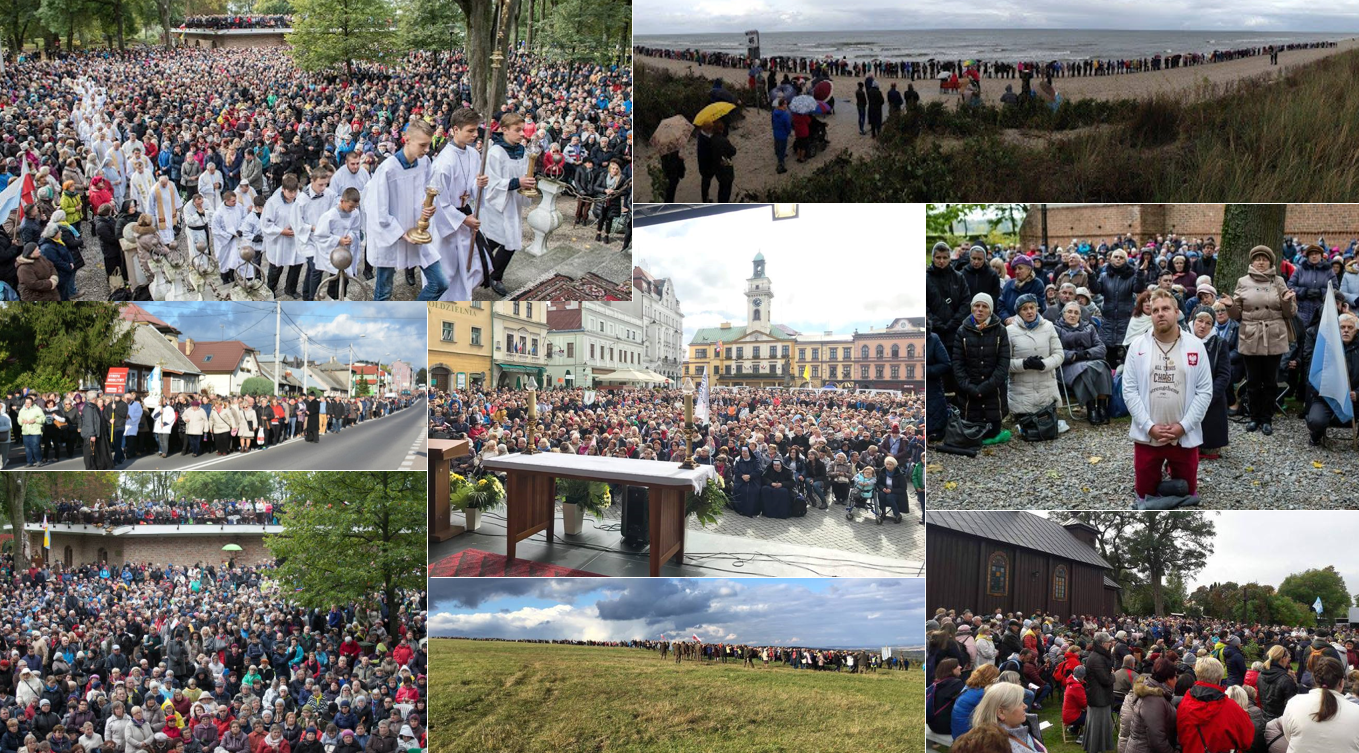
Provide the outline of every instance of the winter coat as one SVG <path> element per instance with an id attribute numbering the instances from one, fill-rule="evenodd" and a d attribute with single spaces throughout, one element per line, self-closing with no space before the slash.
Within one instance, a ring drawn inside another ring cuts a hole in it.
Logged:
<path id="1" fill-rule="evenodd" d="M 1063 724 L 1069 726 L 1075 723 L 1088 706 L 1088 700 L 1084 683 L 1074 677 L 1070 677 L 1065 681 L 1061 716 Z"/>
<path id="2" fill-rule="evenodd" d="M 190 407 L 184 411 L 183 419 L 185 426 L 185 433 L 188 435 L 203 435 L 207 429 L 208 421 L 207 415 L 202 407 Z"/>
<path id="3" fill-rule="evenodd" d="M 1130 261 L 1118 268 L 1111 264 L 1107 265 L 1099 280 L 1103 291 L 1103 300 L 1101 308 L 1104 317 L 1101 338 L 1110 348 L 1122 345 L 1128 324 L 1132 317 L 1138 291 L 1136 270 Z"/>
<path id="4" fill-rule="evenodd" d="M 931 264 L 926 270 L 927 300 L 926 311 L 929 323 L 942 341 L 951 347 L 954 341 L 954 334 L 970 314 L 971 297 L 968 292 L 969 288 L 962 275 L 950 265 L 941 269 Z"/>
<path id="5" fill-rule="evenodd" d="M 1334 691 L 1317 688 L 1304 695 L 1296 696 L 1289 701 L 1281 720 L 1281 726 L 1289 740 L 1289 749 L 1295 753 L 1356 753 L 1359 749 L 1359 706 L 1351 702 L 1343 695 Z M 1333 693 L 1337 708 L 1336 714 L 1325 722 L 1315 722 L 1312 716 L 1319 711 L 1323 693 Z"/>
<path id="6" fill-rule="evenodd" d="M 1324 303 L 1327 286 L 1338 287 L 1339 282 L 1336 277 L 1329 260 L 1323 259 L 1315 265 L 1305 258 L 1298 265 L 1288 282 L 1288 287 L 1296 292 L 1297 313 L 1305 322 L 1310 321 L 1313 311 Z"/>
<path id="7" fill-rule="evenodd" d="M 1027 294 L 1035 296 L 1040 315 L 1046 310 L 1045 293 L 1045 285 L 1041 279 L 1035 276 L 1024 283 L 1020 283 L 1016 278 L 1006 282 L 996 303 L 998 316 L 1004 321 L 1016 316 L 1016 302 L 1019 297 Z"/>
<path id="8" fill-rule="evenodd" d="M 131 721 L 124 730 L 124 753 L 138 753 L 145 748 L 149 748 L 155 733 L 154 729 L 150 722 L 143 722 L 140 726 Z"/>
<path id="9" fill-rule="evenodd" d="M 1182 753 L 1218 753 L 1231 750 L 1243 751 L 1249 749 L 1253 743 L 1255 735 L 1254 727 L 1247 712 L 1227 697 L 1221 686 L 1200 681 L 1195 684 L 1182 699 L 1176 711 L 1176 730 Z"/>
<path id="10" fill-rule="evenodd" d="M 945 375 L 951 372 L 952 368 L 948 351 L 938 335 L 931 330 L 927 335 L 926 356 L 926 424 L 928 433 L 932 436 L 937 433 L 941 435 L 947 419 L 947 402 L 945 392 Z"/>
<path id="11" fill-rule="evenodd" d="M 1107 368 L 1104 360 L 1107 349 L 1105 343 L 1092 323 L 1083 321 L 1074 328 L 1063 319 L 1057 323 L 1056 332 L 1060 340 L 1064 354 L 1062 378 L 1066 384 L 1071 384 L 1081 373 L 1090 368 Z"/>
<path id="12" fill-rule="evenodd" d="M 1272 273 L 1262 273 L 1252 270 L 1238 280 L 1229 309 L 1229 316 L 1240 322 L 1238 350 L 1243 356 L 1268 355 L 1282 356 L 1290 347 L 1289 326 L 1286 322 L 1291 320 L 1299 310 L 1297 299 L 1286 301 L 1281 298 L 1288 288 L 1282 278 Z"/>
<path id="13" fill-rule="evenodd" d="M 1228 391 L 1232 384 L 1232 371 L 1229 352 L 1224 342 L 1214 332 L 1210 332 L 1208 338 L 1203 341 L 1204 348 L 1207 352 L 1213 376 L 1213 397 L 1202 424 L 1204 438 L 1202 446 L 1208 448 L 1223 448 L 1229 443 L 1228 428 Z"/>
<path id="14" fill-rule="evenodd" d="M 972 714 L 984 694 L 985 688 L 966 688 L 955 700 L 951 716 L 951 734 L 955 739 L 971 730 L 972 726 Z"/>
<path id="15" fill-rule="evenodd" d="M 974 268 L 970 263 L 962 268 L 961 272 L 969 290 L 968 299 L 969 306 L 972 299 L 979 293 L 985 293 L 990 296 L 993 303 L 999 299 L 1001 295 L 1000 278 L 990 264 L 984 262 L 980 268 Z"/>
<path id="16" fill-rule="evenodd" d="M 1097 645 L 1090 652 L 1085 659 L 1088 703 L 1091 708 L 1110 709 L 1113 703 L 1112 687 L 1113 683 L 1112 668 L 1112 657 L 1107 649 Z"/>
<path id="17" fill-rule="evenodd" d="M 1289 673 L 1286 667 L 1275 665 L 1261 670 L 1258 680 L 1259 701 L 1267 719 L 1275 719 L 1282 715 L 1288 701 L 1298 693 L 1297 683 Z"/>
<path id="18" fill-rule="evenodd" d="M 1173 753 L 1176 747 L 1176 710 L 1170 702 L 1174 692 L 1171 688 L 1148 677 L 1140 677 L 1135 683 L 1130 697 L 1131 713 L 1122 719 L 1120 730 L 1127 729 L 1127 744 L 1122 753 Z"/>
<path id="19" fill-rule="evenodd" d="M 44 256 L 40 255 L 35 259 L 20 255 L 15 261 L 19 285 L 18 291 L 22 301 L 60 301 L 60 294 L 58 288 L 59 283 L 52 283 L 51 278 L 57 275 L 54 265 Z"/>
<path id="20" fill-rule="evenodd" d="M 956 333 L 951 356 L 953 372 L 959 389 L 956 400 L 960 403 L 966 420 L 975 422 L 984 421 L 998 425 L 1008 411 L 1006 389 L 1006 381 L 1009 369 L 1010 348 L 1008 336 L 998 317 L 992 314 L 986 328 L 979 328 L 970 315 Z"/>
<path id="21" fill-rule="evenodd" d="M 1223 651 L 1223 662 L 1226 672 L 1224 682 L 1226 686 L 1243 685 L 1247 666 L 1245 658 L 1239 647 L 1228 645 Z"/>
<path id="22" fill-rule="evenodd" d="M 1359 307 L 1359 261 L 1350 261 L 1344 267 L 1343 275 L 1340 281 L 1340 294 L 1352 308 Z"/>
<path id="23" fill-rule="evenodd" d="M 1009 398 L 1010 410 L 1017 414 L 1032 413 L 1060 400 L 1056 369 L 1060 366 L 1064 358 L 1062 344 L 1055 327 L 1048 321 L 1039 317 L 1031 329 L 1020 318 L 1016 318 L 1006 329 L 1010 343 L 1009 380 Z M 1025 369 L 1024 362 L 1030 356 L 1037 356 L 1043 360 L 1042 370 Z"/>

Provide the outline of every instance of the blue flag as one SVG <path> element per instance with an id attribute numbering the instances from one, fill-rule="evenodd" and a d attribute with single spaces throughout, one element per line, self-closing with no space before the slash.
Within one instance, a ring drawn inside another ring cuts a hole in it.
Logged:
<path id="1" fill-rule="evenodd" d="M 1327 285 L 1327 294 L 1319 327 L 1309 375 L 1309 383 L 1327 403 L 1338 419 L 1346 423 L 1353 418 L 1353 406 L 1350 399 L 1350 383 L 1344 351 L 1344 344 L 1340 332 L 1334 298 L 1334 289 Z"/>
<path id="2" fill-rule="evenodd" d="M 1317 598 L 1313 605 L 1312 605 L 1315 612 L 1319 614 L 1322 612 L 1322 603 L 1319 597 Z"/>

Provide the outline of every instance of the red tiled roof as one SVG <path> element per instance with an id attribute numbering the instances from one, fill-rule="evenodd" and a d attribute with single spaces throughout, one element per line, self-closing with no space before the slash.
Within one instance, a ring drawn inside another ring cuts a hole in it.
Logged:
<path id="1" fill-rule="evenodd" d="M 120 317 L 124 320 L 136 323 L 146 323 L 158 329 L 168 330 L 176 333 L 180 332 L 176 328 L 151 314 L 141 307 L 134 303 L 128 303 L 119 309 Z"/>
<path id="2" fill-rule="evenodd" d="M 549 307 L 547 313 L 547 323 L 549 331 L 581 329 L 582 325 L 582 312 L 579 305 L 569 309 Z"/>
<path id="3" fill-rule="evenodd" d="M 249 345 L 237 340 L 231 341 L 214 341 L 210 342 L 194 341 L 192 353 L 184 353 L 203 373 L 231 373 L 237 368 L 247 351 L 255 351 Z M 185 352 L 187 342 L 181 341 L 176 346 L 181 352 Z"/>

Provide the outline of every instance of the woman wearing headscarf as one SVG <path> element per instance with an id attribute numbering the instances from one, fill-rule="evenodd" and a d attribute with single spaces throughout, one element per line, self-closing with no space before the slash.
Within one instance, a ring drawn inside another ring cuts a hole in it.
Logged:
<path id="1" fill-rule="evenodd" d="M 1062 378 L 1069 392 L 1070 399 L 1085 406 L 1087 418 L 1092 425 L 1108 423 L 1108 402 L 1112 389 L 1112 378 L 1111 373 L 1104 361 L 1106 347 L 1092 322 L 1082 320 L 1082 307 L 1075 301 L 1065 304 L 1062 316 L 1055 329 L 1061 341 L 1065 357 L 1062 369 Z"/>
<path id="2" fill-rule="evenodd" d="M 1193 312 L 1192 323 L 1193 332 L 1203 343 L 1208 356 L 1213 378 L 1213 397 L 1203 421 L 1203 443 L 1200 448 L 1200 459 L 1216 460 L 1221 457 L 1220 450 L 1229 444 L 1228 424 L 1228 395 L 1231 388 L 1231 371 L 1230 354 L 1227 346 L 1217 334 L 1215 311 L 1209 306 L 1200 306 Z"/>
<path id="3" fill-rule="evenodd" d="M 1239 321 L 1238 348 L 1246 369 L 1246 401 L 1251 419 L 1246 428 L 1248 432 L 1259 430 L 1267 436 L 1273 434 L 1272 421 L 1277 399 L 1277 379 L 1281 356 L 1289 350 L 1290 342 L 1296 338 L 1292 330 L 1292 321 L 1298 310 L 1297 293 L 1289 288 L 1277 273 L 1274 253 L 1268 246 L 1259 245 L 1250 250 L 1250 269 L 1237 283 L 1232 295 L 1222 297 L 1231 318 Z"/>
<path id="4" fill-rule="evenodd" d="M 1010 410 L 1017 415 L 1037 412 L 1061 400 L 1056 378 L 1056 371 L 1063 361 L 1063 347 L 1056 330 L 1050 322 L 1041 316 L 1037 300 L 1034 295 L 1024 294 L 1014 301 L 1016 314 L 1006 329 L 1011 348 L 1009 367 L 1010 376 L 1009 391 Z"/>
<path id="5" fill-rule="evenodd" d="M 791 506 L 791 492 L 794 481 L 793 475 L 780 456 L 776 454 L 772 458 L 770 463 L 761 476 L 760 511 L 766 518 L 788 518 Z"/>
<path id="6" fill-rule="evenodd" d="M 732 503 L 734 509 L 739 514 L 751 517 L 759 514 L 760 506 L 761 473 L 759 460 L 753 456 L 749 446 L 743 445 L 740 449 L 740 454 L 733 466 Z"/>
<path id="7" fill-rule="evenodd" d="M 990 294 L 978 293 L 972 298 L 971 313 L 959 328 L 953 344 L 951 358 L 958 391 L 955 397 L 965 420 L 972 422 L 985 422 L 988 426 L 984 439 L 994 438 L 1001 434 L 1001 422 L 1008 411 L 1006 388 L 1006 381 L 1010 364 L 1010 346 L 1007 333 L 999 318 L 993 313 L 993 302 Z"/>

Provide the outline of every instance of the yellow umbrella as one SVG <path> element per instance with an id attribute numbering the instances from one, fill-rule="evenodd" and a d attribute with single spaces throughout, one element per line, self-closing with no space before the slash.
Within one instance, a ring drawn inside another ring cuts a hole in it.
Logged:
<path id="1" fill-rule="evenodd" d="M 694 125 L 701 127 L 709 124 L 719 119 L 734 110 L 736 106 L 728 102 L 717 102 L 709 105 L 702 109 L 694 119 Z"/>

